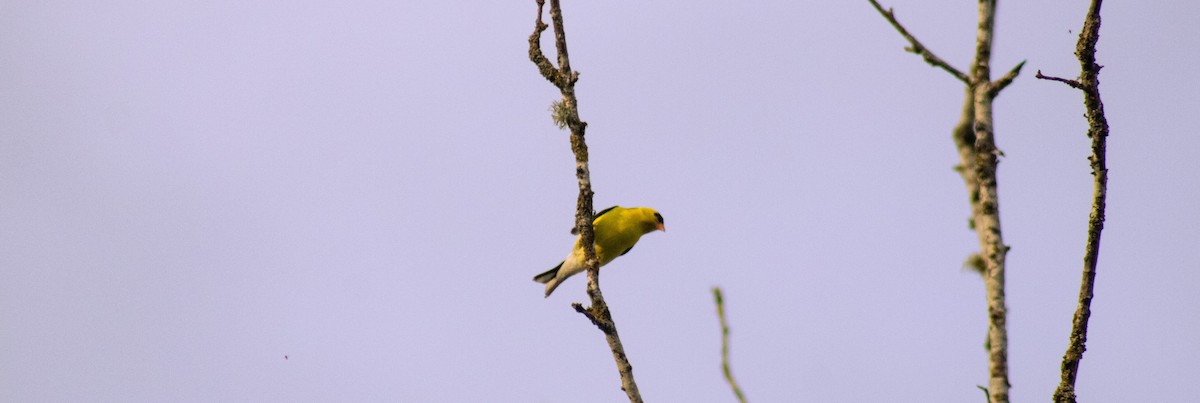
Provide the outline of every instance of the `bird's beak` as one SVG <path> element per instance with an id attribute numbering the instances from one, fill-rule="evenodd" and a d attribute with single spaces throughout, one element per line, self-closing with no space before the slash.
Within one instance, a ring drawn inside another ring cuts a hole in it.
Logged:
<path id="1" fill-rule="evenodd" d="M 657 230 L 665 232 L 665 225 L 661 223 L 657 223 L 656 226 L 656 228 Z"/>

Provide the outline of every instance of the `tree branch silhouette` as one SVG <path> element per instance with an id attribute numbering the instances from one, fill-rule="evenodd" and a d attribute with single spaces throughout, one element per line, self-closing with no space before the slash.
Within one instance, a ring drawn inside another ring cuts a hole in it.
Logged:
<path id="1" fill-rule="evenodd" d="M 593 198 L 588 161 L 588 150 L 585 140 L 586 123 L 580 119 L 574 85 L 580 76 L 570 66 L 562 13 L 559 0 L 550 0 L 550 14 L 554 28 L 558 63 L 557 69 L 545 56 L 540 47 L 541 34 L 549 27 L 542 20 L 544 0 L 537 0 L 538 10 L 534 31 L 529 38 L 529 57 L 543 76 L 560 90 L 563 98 L 554 104 L 554 121 L 561 127 L 569 128 L 571 148 L 575 156 L 579 192 L 576 211 L 576 224 L 584 250 L 585 264 L 588 278 L 587 291 L 592 306 L 585 308 L 579 302 L 572 305 L 576 311 L 580 312 L 602 331 L 610 347 L 620 375 L 622 388 L 632 403 L 641 403 L 642 399 L 632 373 L 632 367 L 625 353 L 614 322 L 599 286 L 599 266 L 594 247 L 593 208 Z"/>
<path id="2" fill-rule="evenodd" d="M 1076 55 L 1082 65 L 1079 80 L 1072 80 L 1043 76 L 1039 70 L 1037 78 L 1061 82 L 1084 92 L 1085 116 L 1089 123 L 1088 136 L 1092 141 L 1092 152 L 1089 158 L 1094 182 L 1093 204 L 1089 217 L 1088 234 L 1077 309 L 1074 314 L 1068 347 L 1061 365 L 1061 379 L 1052 399 L 1060 403 L 1076 403 L 1075 386 L 1079 365 L 1086 347 L 1087 326 L 1091 313 L 1090 305 L 1092 300 L 1101 235 L 1105 218 L 1107 183 L 1106 150 L 1106 140 L 1109 130 L 1100 95 L 1098 74 L 1102 67 L 1096 63 L 1095 56 L 1101 22 L 1100 11 L 1103 0 L 1093 0 L 1090 4 L 1076 48 Z"/>

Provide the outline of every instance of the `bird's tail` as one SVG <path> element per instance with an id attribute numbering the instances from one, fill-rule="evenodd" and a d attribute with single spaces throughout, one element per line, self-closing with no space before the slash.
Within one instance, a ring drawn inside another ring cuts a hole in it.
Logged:
<path id="1" fill-rule="evenodd" d="M 533 279 L 535 282 L 546 284 L 545 291 L 545 296 L 548 297 L 560 283 L 561 279 L 556 278 L 564 262 L 560 262 L 557 266 L 547 271 L 537 275 Z"/>

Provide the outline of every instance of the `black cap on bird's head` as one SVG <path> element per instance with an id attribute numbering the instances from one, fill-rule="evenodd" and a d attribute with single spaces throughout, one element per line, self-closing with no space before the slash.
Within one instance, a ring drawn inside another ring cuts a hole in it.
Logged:
<path id="1" fill-rule="evenodd" d="M 656 229 L 665 232 L 665 224 L 663 216 L 659 213 L 658 212 L 654 212 L 654 216 L 656 220 Z"/>

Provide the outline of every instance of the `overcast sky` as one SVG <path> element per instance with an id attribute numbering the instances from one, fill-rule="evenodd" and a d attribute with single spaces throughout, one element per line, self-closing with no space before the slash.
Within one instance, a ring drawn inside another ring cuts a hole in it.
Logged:
<path id="1" fill-rule="evenodd" d="M 0 402 L 616 402 L 625 399 L 603 335 L 568 305 L 586 299 L 583 277 L 570 279 L 549 299 L 531 279 L 567 254 L 577 189 L 567 133 L 554 127 L 547 108 L 559 95 L 526 58 L 536 5 L 529 1 L 9 1 L 0 4 Z M 987 376 L 985 300 L 981 278 L 960 268 L 979 243 L 967 227 L 969 210 L 950 133 L 961 111 L 963 84 L 904 50 L 905 41 L 864 1 L 727 2 L 565 1 L 566 24 L 583 120 L 587 120 L 596 206 L 651 206 L 664 214 L 668 232 L 647 234 L 633 251 L 605 267 L 602 283 L 644 397 L 651 402 L 733 402 L 719 368 L 720 336 L 709 287 L 725 288 L 735 374 L 753 402 L 982 402 Z M 1200 138 L 1196 133 L 1200 4 L 1193 2 L 1106 2 L 1098 56 L 1109 123 L 1109 202 L 1088 342 L 1078 381 L 1080 399 L 1089 403 L 1192 400 L 1200 373 L 1200 246 Z M 1077 297 L 1092 187 L 1081 92 L 1032 75 L 1076 76 L 1075 44 L 1087 1 L 1000 2 L 993 65 L 996 76 L 1027 59 L 1025 70 L 995 103 L 1002 222 L 1008 253 L 1009 353 L 1013 402 L 1047 401 L 1053 392 Z M 885 1 L 908 28 L 941 57 L 966 71 L 974 46 L 976 11 L 971 1 Z"/>

